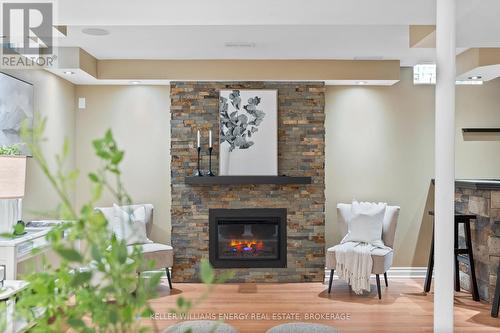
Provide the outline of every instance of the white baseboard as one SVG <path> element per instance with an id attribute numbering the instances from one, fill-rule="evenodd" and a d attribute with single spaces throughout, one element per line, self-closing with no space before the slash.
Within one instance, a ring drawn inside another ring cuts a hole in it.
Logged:
<path id="1" fill-rule="evenodd" d="M 427 267 L 391 267 L 387 272 L 388 278 L 425 278 L 427 269 Z M 325 280 L 328 281 L 330 276 L 330 269 L 325 269 Z M 334 280 L 338 279 L 338 277 L 334 272 Z"/>

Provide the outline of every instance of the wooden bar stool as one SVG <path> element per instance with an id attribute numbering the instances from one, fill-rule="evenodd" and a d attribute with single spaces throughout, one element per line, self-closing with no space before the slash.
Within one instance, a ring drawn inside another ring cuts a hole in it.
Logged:
<path id="1" fill-rule="evenodd" d="M 500 259 L 499 261 L 499 265 L 497 271 L 497 275 L 495 291 L 494 296 L 492 302 L 491 316 L 494 317 L 498 317 L 499 310 L 500 304 Z"/>
<path id="2" fill-rule="evenodd" d="M 455 214 L 454 222 L 454 251 L 455 273 L 455 291 L 460 291 L 459 265 L 459 261 L 465 262 L 469 267 L 473 300 L 476 301 L 480 301 L 479 296 L 477 282 L 475 273 L 475 269 L 472 246 L 470 222 L 472 220 L 476 220 L 476 215 L 464 214 Z M 434 221 L 433 223 L 432 240 L 428 264 L 426 277 L 424 285 L 424 291 L 429 293 L 431 285 L 434 263 Z M 460 248 L 458 242 L 459 226 L 463 224 L 465 237 L 465 248 Z M 434 212 L 432 211 L 428 213 L 434 217 Z"/>

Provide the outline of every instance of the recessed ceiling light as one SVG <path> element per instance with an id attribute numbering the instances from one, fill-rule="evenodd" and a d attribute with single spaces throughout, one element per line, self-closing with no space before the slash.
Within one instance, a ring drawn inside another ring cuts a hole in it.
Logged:
<path id="1" fill-rule="evenodd" d="M 224 43 L 225 47 L 243 48 L 251 48 L 256 47 L 256 43 L 254 42 L 228 42 Z"/>
<path id="2" fill-rule="evenodd" d="M 365 81 L 357 81 L 356 84 L 359 85 L 365 85 L 368 83 Z"/>
<path id="3" fill-rule="evenodd" d="M 141 84 L 140 83 L 140 81 L 130 81 L 130 84 L 135 85 Z"/>
<path id="4" fill-rule="evenodd" d="M 72 71 L 64 71 L 64 74 L 68 75 L 72 75 L 76 73 Z"/>
<path id="5" fill-rule="evenodd" d="M 101 28 L 84 28 L 83 30 L 82 28 L 82 33 L 93 36 L 102 36 L 109 35 L 110 33 L 109 31 Z"/>
<path id="6" fill-rule="evenodd" d="M 478 80 L 482 78 L 482 76 L 476 75 L 477 76 L 472 76 L 467 79 L 471 80 Z"/>

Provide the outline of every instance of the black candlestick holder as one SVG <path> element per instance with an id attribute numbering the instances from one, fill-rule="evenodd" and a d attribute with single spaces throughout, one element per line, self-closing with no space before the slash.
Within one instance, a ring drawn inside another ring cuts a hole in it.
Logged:
<path id="1" fill-rule="evenodd" d="M 211 159 L 212 155 L 213 147 L 209 147 L 209 169 L 207 175 L 208 176 L 215 176 L 211 169 Z"/>
<path id="2" fill-rule="evenodd" d="M 199 177 L 203 176 L 203 175 L 200 169 L 200 159 L 201 147 L 197 147 L 197 169 L 194 174 L 194 176 L 199 176 Z"/>

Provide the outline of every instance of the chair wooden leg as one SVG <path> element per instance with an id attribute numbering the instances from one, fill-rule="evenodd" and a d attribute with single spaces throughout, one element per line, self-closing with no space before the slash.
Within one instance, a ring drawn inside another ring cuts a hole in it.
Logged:
<path id="1" fill-rule="evenodd" d="M 384 274 L 385 286 L 388 287 L 388 283 L 387 274 L 385 271 Z"/>
<path id="2" fill-rule="evenodd" d="M 170 273 L 169 268 L 167 267 L 165 268 L 168 282 L 170 290 L 171 289 L 173 289 L 172 284 Z"/>
<path id="3" fill-rule="evenodd" d="M 334 269 L 331 269 L 330 273 L 329 282 L 328 292 L 329 294 L 331 293 L 333 278 L 334 273 Z"/>
<path id="4" fill-rule="evenodd" d="M 380 279 L 379 274 L 376 274 L 377 292 L 378 290 L 378 298 L 381 299 L 381 292 Z"/>

